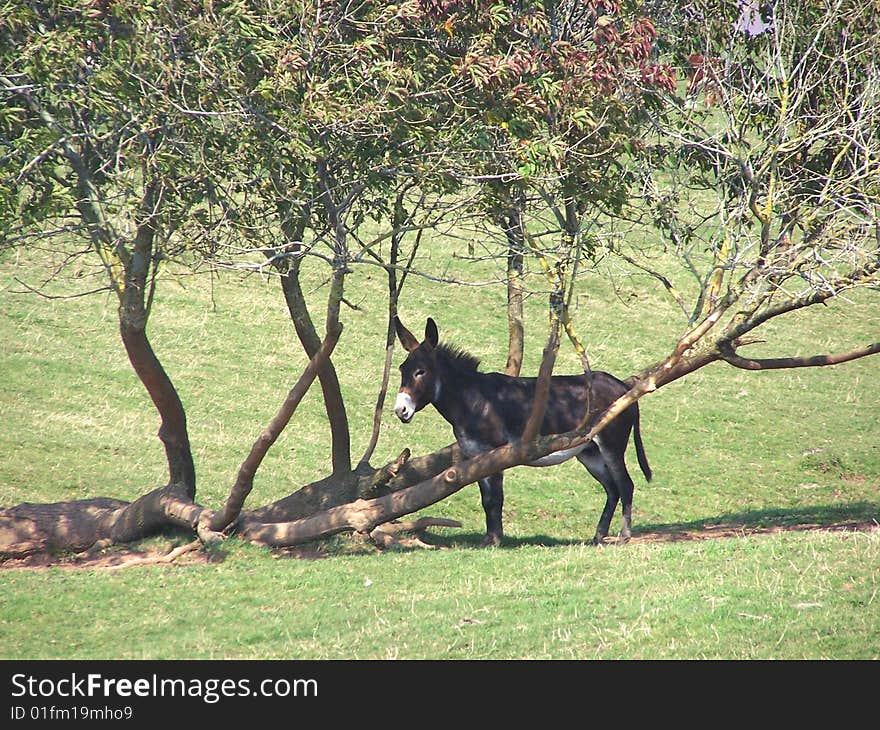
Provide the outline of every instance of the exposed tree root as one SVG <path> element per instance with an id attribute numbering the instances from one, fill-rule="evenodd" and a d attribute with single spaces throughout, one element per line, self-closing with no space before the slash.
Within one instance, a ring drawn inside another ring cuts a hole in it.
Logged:
<path id="1" fill-rule="evenodd" d="M 197 539 L 191 542 L 175 548 L 166 554 L 157 556 L 142 556 L 134 557 L 116 564 L 105 566 L 106 570 L 114 570 L 138 566 L 161 564 L 168 564 L 173 562 L 178 558 L 183 555 L 198 549 L 202 547 L 202 541 Z"/>
<path id="2" fill-rule="evenodd" d="M 436 546 L 424 541 L 424 534 L 428 527 L 446 527 L 459 528 L 463 526 L 459 521 L 443 518 L 424 517 L 419 519 L 403 522 L 395 520 L 381 525 L 373 529 L 369 534 L 370 538 L 378 545 L 383 548 L 394 547 L 416 547 L 428 549 L 434 549 Z M 412 537 L 403 537 L 408 533 L 413 533 Z"/>

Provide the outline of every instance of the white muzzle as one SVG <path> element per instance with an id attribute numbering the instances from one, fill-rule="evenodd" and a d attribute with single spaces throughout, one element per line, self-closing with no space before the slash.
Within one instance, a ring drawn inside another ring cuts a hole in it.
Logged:
<path id="1" fill-rule="evenodd" d="M 407 393 L 402 391 L 397 394 L 394 411 L 400 420 L 404 423 L 409 423 L 412 419 L 416 411 L 415 405 L 411 396 Z"/>

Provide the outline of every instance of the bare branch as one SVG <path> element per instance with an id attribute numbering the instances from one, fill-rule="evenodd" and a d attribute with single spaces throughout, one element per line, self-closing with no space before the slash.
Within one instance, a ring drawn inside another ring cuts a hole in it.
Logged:
<path id="1" fill-rule="evenodd" d="M 619 249 L 615 249 L 614 253 L 628 263 L 651 276 L 661 282 L 669 294 L 675 301 L 686 317 L 690 316 L 689 309 L 685 300 L 668 278 L 659 272 L 654 270 L 620 251 Z"/>
<path id="2" fill-rule="evenodd" d="M 63 295 L 50 295 L 41 290 L 30 285 L 15 277 L 15 281 L 25 288 L 28 292 L 36 294 L 41 297 L 48 300 L 60 300 L 73 299 L 107 291 L 113 291 L 112 287 L 107 285 L 90 290 L 73 294 Z M 13 291 L 13 293 L 25 293 L 27 292 Z"/>
<path id="3" fill-rule="evenodd" d="M 819 367 L 840 364 L 875 354 L 880 353 L 880 343 L 873 343 L 867 346 L 830 354 L 807 356 L 776 358 L 747 358 L 739 355 L 728 342 L 720 346 L 721 359 L 737 368 L 752 370 L 781 369 L 809 367 Z"/>

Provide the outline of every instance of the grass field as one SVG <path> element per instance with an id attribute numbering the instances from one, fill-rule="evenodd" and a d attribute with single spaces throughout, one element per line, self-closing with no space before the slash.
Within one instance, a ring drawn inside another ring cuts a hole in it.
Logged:
<path id="1" fill-rule="evenodd" d="M 869 526 L 880 517 L 880 357 L 828 368 L 752 373 L 715 365 L 661 390 L 642 402 L 642 434 L 656 479 L 646 485 L 629 454 L 636 485 L 633 542 L 624 549 L 588 547 L 605 495 L 576 462 L 541 470 L 519 468 L 506 475 L 505 548 L 479 550 L 484 517 L 473 485 L 425 512 L 462 520 L 462 530 L 437 530 L 438 550 L 378 550 L 345 536 L 332 539 L 306 560 L 229 540 L 207 561 L 111 570 L 63 567 L 0 571 L 0 658 L 334 658 L 583 658 L 878 659 L 880 653 L 880 531 Z M 0 505 L 102 496 L 133 499 L 165 479 L 164 454 L 155 434 L 159 420 L 127 362 L 117 332 L 114 301 L 106 295 L 61 300 L 14 292 L 41 280 L 42 271 L 10 254 L 0 261 Z M 239 464 L 305 365 L 276 281 L 225 275 L 162 280 L 150 326 L 151 339 L 187 406 L 202 503 L 216 508 L 225 499 Z M 590 275 L 574 316 L 595 367 L 626 377 L 668 351 L 681 326 L 680 316 L 647 279 L 632 279 L 607 264 L 603 274 Z M 344 313 L 345 334 L 334 357 L 346 396 L 356 459 L 367 441 L 384 352 L 384 283 L 378 269 L 353 273 L 346 295 L 360 309 Z M 502 369 L 507 339 L 503 287 L 454 287 L 413 280 L 400 314 L 415 333 L 433 315 L 444 338 L 474 351 L 487 370 Z M 249 506 L 270 502 L 329 470 L 328 430 L 317 393 L 310 393 L 261 468 Z M 836 304 L 775 325 L 755 353 L 814 354 L 876 341 L 880 318 L 869 296 L 855 296 L 852 305 Z M 396 422 L 388 408 L 374 464 L 393 457 L 406 445 L 419 454 L 452 441 L 449 427 L 435 412 L 424 411 L 408 427 Z M 492 264 L 465 263 L 454 246 L 434 248 L 432 267 L 451 267 L 474 282 L 490 276 Z M 525 373 L 537 370 L 544 334 L 528 340 Z M 542 332 L 544 297 L 528 301 L 528 319 L 535 333 Z M 143 550 L 164 550 L 186 538 L 162 537 L 144 541 Z M 566 350 L 556 367 L 559 373 L 578 371 L 577 358 Z M 58 295 L 92 287 L 76 280 L 52 289 Z"/>

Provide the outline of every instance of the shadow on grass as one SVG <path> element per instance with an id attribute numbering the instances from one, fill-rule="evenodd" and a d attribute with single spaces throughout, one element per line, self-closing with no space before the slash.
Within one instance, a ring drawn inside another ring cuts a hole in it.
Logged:
<path id="1" fill-rule="evenodd" d="M 520 537 L 505 535 L 502 548 L 513 548 L 525 546 L 556 547 L 569 546 L 583 544 L 590 541 L 585 539 L 571 538 L 561 538 L 544 535 L 536 535 Z M 453 535 L 439 535 L 431 533 L 424 537 L 425 542 L 434 546 L 452 548 L 480 548 L 485 534 L 472 532 L 466 533 L 459 532 Z"/>
<path id="2" fill-rule="evenodd" d="M 635 524 L 633 528 L 633 542 L 669 542 L 711 539 L 791 531 L 828 530 L 837 531 L 864 531 L 880 526 L 880 504 L 864 501 L 845 505 L 818 505 L 804 508 L 751 510 L 684 522 Z M 545 535 L 534 535 L 525 537 L 505 536 L 504 547 L 511 548 L 525 546 L 559 547 L 590 543 L 590 538 L 558 538 Z M 478 547 L 484 535 L 476 533 L 461 533 L 454 535 L 431 535 L 428 541 L 434 545 L 445 547 Z M 613 536 L 608 542 L 616 541 Z"/>
<path id="3" fill-rule="evenodd" d="M 751 510 L 681 523 L 648 523 L 633 528 L 634 538 L 667 542 L 792 531 L 827 530 L 867 530 L 880 526 L 880 504 L 863 501 L 844 505 L 817 505 L 803 508 Z"/>

